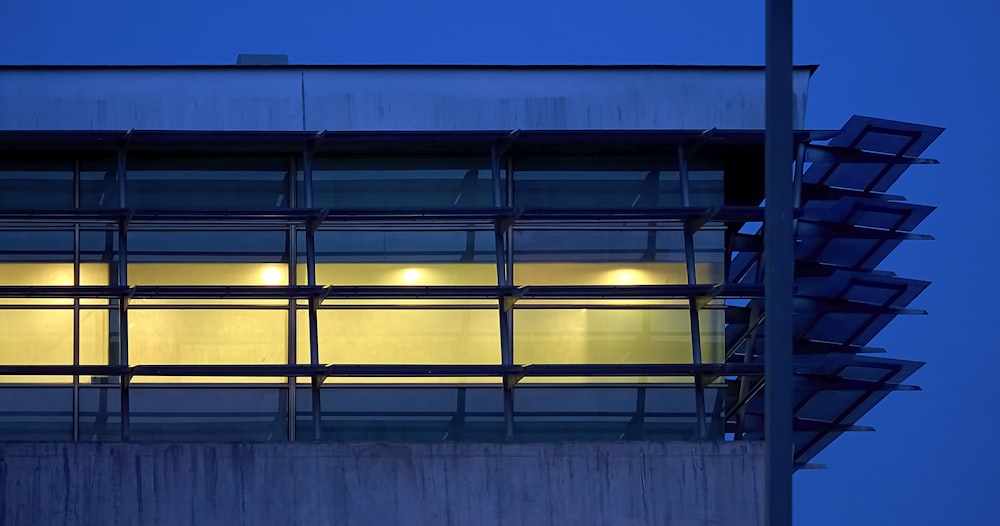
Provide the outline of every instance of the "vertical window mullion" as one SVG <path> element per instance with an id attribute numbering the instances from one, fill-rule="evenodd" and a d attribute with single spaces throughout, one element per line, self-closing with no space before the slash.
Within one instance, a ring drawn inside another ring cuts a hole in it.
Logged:
<path id="1" fill-rule="evenodd" d="M 319 366 L 319 356 L 318 309 L 320 301 L 318 297 L 310 297 L 308 305 L 309 347 L 310 364 Z M 319 219 L 309 221 L 305 230 L 307 285 L 311 288 L 316 287 L 316 261 L 315 234 Z M 322 394 L 321 389 L 323 379 L 314 375 L 311 380 L 313 439 L 319 441 L 322 437 Z M 304 151 L 302 159 L 304 206 L 308 208 L 313 208 L 313 173 L 312 173 L 315 148 L 311 143 Z"/>
<path id="2" fill-rule="evenodd" d="M 697 366 L 702 363 L 702 351 L 698 299 L 691 295 L 688 306 L 691 332 L 692 356 L 693 364 Z M 685 219 L 684 224 L 684 240 L 687 281 L 688 285 L 697 285 L 694 239 L 694 232 L 696 228 L 692 223 L 692 219 Z M 697 436 L 700 440 L 706 439 L 706 412 L 704 376 L 696 371 L 694 376 L 695 390 L 695 408 L 696 414 Z M 678 146 L 678 153 L 682 206 L 686 208 L 691 206 L 691 197 L 690 180 L 687 155 L 683 146 Z"/>
<path id="3" fill-rule="evenodd" d="M 287 322 L 288 326 L 286 364 L 295 364 L 297 360 L 297 299 L 293 294 L 288 300 Z M 294 225 L 290 225 L 287 230 L 286 254 L 288 265 L 288 286 L 293 287 L 297 286 L 297 278 L 296 274 L 297 268 L 296 262 L 297 256 L 297 230 Z M 288 376 L 288 383 L 287 411 L 288 425 L 287 437 L 289 441 L 294 441 L 296 437 L 296 422 L 297 418 L 296 407 L 296 394 L 297 376 Z"/>
<path id="4" fill-rule="evenodd" d="M 497 285 L 506 289 L 512 285 L 511 256 L 508 252 L 510 245 L 512 219 L 498 217 L 495 226 L 495 247 L 497 270 Z M 506 367 L 513 365 L 513 298 L 501 294 L 498 303 L 501 360 L 501 364 Z M 505 440 L 514 440 L 513 390 L 516 381 L 510 376 L 505 374 L 502 379 L 503 383 L 503 402 L 505 433 Z M 509 203 L 505 194 L 501 199 L 502 164 L 503 158 L 495 146 L 491 153 L 491 160 L 494 195 L 494 205 L 499 208 Z M 510 173 L 508 169 L 508 183 L 510 178 Z"/>
<path id="5" fill-rule="evenodd" d="M 80 331 L 81 323 L 80 300 L 77 288 L 74 292 L 73 305 L 73 352 L 72 363 L 74 367 L 80 366 Z M 74 442 L 79 441 L 80 413 L 80 379 L 79 374 L 74 374 L 72 382 L 72 438 Z M 80 272 L 80 223 L 75 223 L 73 227 L 73 287 L 81 286 Z M 74 171 L 74 208 L 80 209 L 80 193 L 81 185 L 80 160 L 76 157 Z"/>
<path id="6" fill-rule="evenodd" d="M 118 331 L 119 337 L 118 348 L 119 352 L 118 361 L 121 366 L 128 367 L 129 363 L 128 348 L 128 327 L 127 294 L 120 294 L 117 298 L 118 306 Z M 120 287 L 127 287 L 127 237 L 128 221 L 127 213 L 118 223 L 119 254 L 116 285 Z M 131 378 L 130 374 L 126 373 L 120 376 L 121 441 L 129 441 L 130 422 L 129 385 Z M 119 194 L 118 199 L 120 208 L 125 209 L 127 204 L 126 196 L 127 144 L 128 138 L 119 146 L 117 164 Z"/>

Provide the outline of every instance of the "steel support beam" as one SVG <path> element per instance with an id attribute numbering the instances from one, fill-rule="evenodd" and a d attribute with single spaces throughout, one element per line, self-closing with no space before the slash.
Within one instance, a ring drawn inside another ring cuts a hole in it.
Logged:
<path id="1" fill-rule="evenodd" d="M 794 267 L 793 206 L 791 163 L 793 156 L 793 104 L 792 75 L 793 69 L 792 0 L 765 0 L 765 112 L 765 247 L 765 364 L 767 385 L 765 391 L 765 433 L 767 462 L 765 498 L 765 521 L 770 526 L 790 526 L 792 522 L 792 483 L 794 449 L 792 426 L 792 305 Z"/>
<path id="2" fill-rule="evenodd" d="M 298 303 L 296 298 L 289 298 L 287 305 L 287 364 L 297 364 L 297 317 Z M 287 440 L 296 441 L 297 410 L 296 406 L 297 392 L 297 378 L 290 375 L 287 379 L 287 399 L 286 403 L 287 419 Z M 289 288 L 297 285 L 297 267 L 296 263 L 298 251 L 297 246 L 297 228 L 293 225 L 288 227 L 286 247 L 288 283 Z M 294 177 L 291 184 L 294 185 Z"/>
<path id="3" fill-rule="evenodd" d="M 510 287 L 512 283 L 513 262 L 511 253 L 512 221 L 498 220 L 495 224 L 495 245 L 497 276 L 497 282 L 499 287 Z M 509 296 L 503 295 L 498 298 L 501 365 L 510 367 L 513 363 L 513 301 Z M 506 182 L 502 177 L 505 157 L 503 148 L 494 147 L 491 152 L 491 177 L 493 188 L 493 200 L 495 208 L 505 206 L 509 201 L 510 171 L 508 170 Z M 514 410 L 513 389 L 515 383 L 506 374 L 503 378 L 503 399 L 505 440 L 512 441 L 514 437 Z"/>
<path id="4" fill-rule="evenodd" d="M 316 143 L 314 139 L 307 146 L 302 153 L 303 193 L 304 207 L 308 209 L 312 208 L 314 204 L 314 186 L 313 169 Z M 307 286 L 311 288 L 316 287 L 316 259 L 315 232 L 325 213 L 315 219 L 307 222 L 305 231 Z M 308 305 L 309 353 L 311 366 L 319 364 L 318 331 L 318 314 L 317 310 L 322 300 L 315 297 L 310 297 Z M 322 396 L 321 389 L 324 378 L 314 375 L 311 381 L 311 394 L 313 439 L 319 441 L 322 437 Z"/>
<path id="5" fill-rule="evenodd" d="M 687 284 L 692 287 L 697 284 L 695 248 L 694 243 L 694 234 L 696 229 L 691 220 L 685 220 L 684 225 L 684 240 Z M 689 312 L 692 352 L 692 363 L 699 366 L 702 362 L 702 352 L 700 328 L 699 308 L 696 297 L 690 297 L 689 302 Z M 699 440 L 705 440 L 707 436 L 706 423 L 706 411 L 704 378 L 699 375 L 694 377 L 695 390 L 696 435 Z M 683 146 L 678 146 L 679 174 L 681 190 L 682 206 L 687 207 L 691 206 L 691 195 L 687 157 Z"/>
<path id="6" fill-rule="evenodd" d="M 129 227 L 130 214 L 126 212 L 125 216 L 119 220 L 117 232 L 118 238 L 117 286 L 123 289 L 127 287 L 127 277 L 128 255 L 127 231 Z M 129 366 L 128 339 L 128 313 L 127 308 L 128 298 L 125 294 L 117 297 L 118 333 L 119 338 L 118 347 L 118 365 Z M 120 208 L 125 209 L 127 205 L 126 193 L 127 153 L 128 142 L 131 132 L 128 133 L 125 140 L 119 146 L 116 166 L 118 190 L 118 203 Z M 128 441 L 130 434 L 130 418 L 129 377 L 123 374 L 120 378 L 120 406 L 121 410 L 120 425 L 120 435 L 122 441 Z"/>

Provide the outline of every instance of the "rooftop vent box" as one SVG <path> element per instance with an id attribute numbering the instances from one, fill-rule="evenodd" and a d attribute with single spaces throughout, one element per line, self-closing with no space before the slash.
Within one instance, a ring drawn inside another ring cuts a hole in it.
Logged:
<path id="1" fill-rule="evenodd" d="M 239 54 L 237 58 L 237 65 L 265 66 L 282 65 L 288 65 L 288 56 L 284 54 Z"/>

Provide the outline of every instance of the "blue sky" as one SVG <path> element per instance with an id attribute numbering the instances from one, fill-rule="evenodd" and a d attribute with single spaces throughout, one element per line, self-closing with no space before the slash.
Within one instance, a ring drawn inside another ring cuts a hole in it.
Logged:
<path id="1" fill-rule="evenodd" d="M 843 0 L 835 2 L 798 1 L 796 8 L 796 63 L 821 65 L 812 82 L 806 122 L 810 128 L 838 128 L 854 113 L 942 126 L 948 130 L 924 155 L 940 159 L 942 166 L 913 166 L 891 191 L 939 208 L 918 231 L 935 235 L 937 241 L 905 244 L 881 266 L 907 276 L 935 282 L 912 306 L 929 310 L 930 317 L 899 318 L 872 344 L 887 347 L 893 356 L 929 362 L 911 381 L 924 387 L 923 393 L 894 393 L 862 421 L 879 431 L 844 436 L 814 461 L 829 464 L 830 470 L 799 472 L 796 481 L 796 519 L 798 524 L 991 524 L 997 492 L 994 474 L 1000 467 L 994 438 L 998 432 L 986 360 L 994 353 L 990 320 L 994 246 L 989 231 L 999 218 L 1000 185 L 989 161 L 990 123 L 1000 116 L 1000 78 L 990 56 L 1000 50 L 994 38 L 997 3 L 966 1 Z M 539 0 L 410 2 L 402 0 L 291 1 L 287 2 L 178 0 L 0 0 L 0 64 L 232 64 L 238 52 L 287 53 L 293 63 L 570 63 L 759 64 L 763 62 L 763 1 Z"/>

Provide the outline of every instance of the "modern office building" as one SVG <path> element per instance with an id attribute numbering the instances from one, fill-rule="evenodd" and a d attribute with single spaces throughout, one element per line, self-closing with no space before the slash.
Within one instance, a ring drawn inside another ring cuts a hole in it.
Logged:
<path id="1" fill-rule="evenodd" d="M 151 523 L 262 522 L 335 514 L 342 523 L 432 522 L 541 523 L 548 514 L 620 523 L 760 523 L 761 509 L 764 367 L 762 251 L 764 71 L 754 67 L 562 67 L 237 65 L 201 67 L 0 67 L 0 441 L 0 479 L 9 524 L 50 516 L 70 524 L 100 518 Z M 855 115 L 839 130 L 804 130 L 807 88 L 814 67 L 795 68 L 795 158 L 787 160 L 795 191 L 795 460 L 802 468 L 892 390 L 901 389 L 920 363 L 874 356 L 870 341 L 928 285 L 898 276 L 877 266 L 933 210 L 887 193 L 893 184 L 942 129 Z"/>

